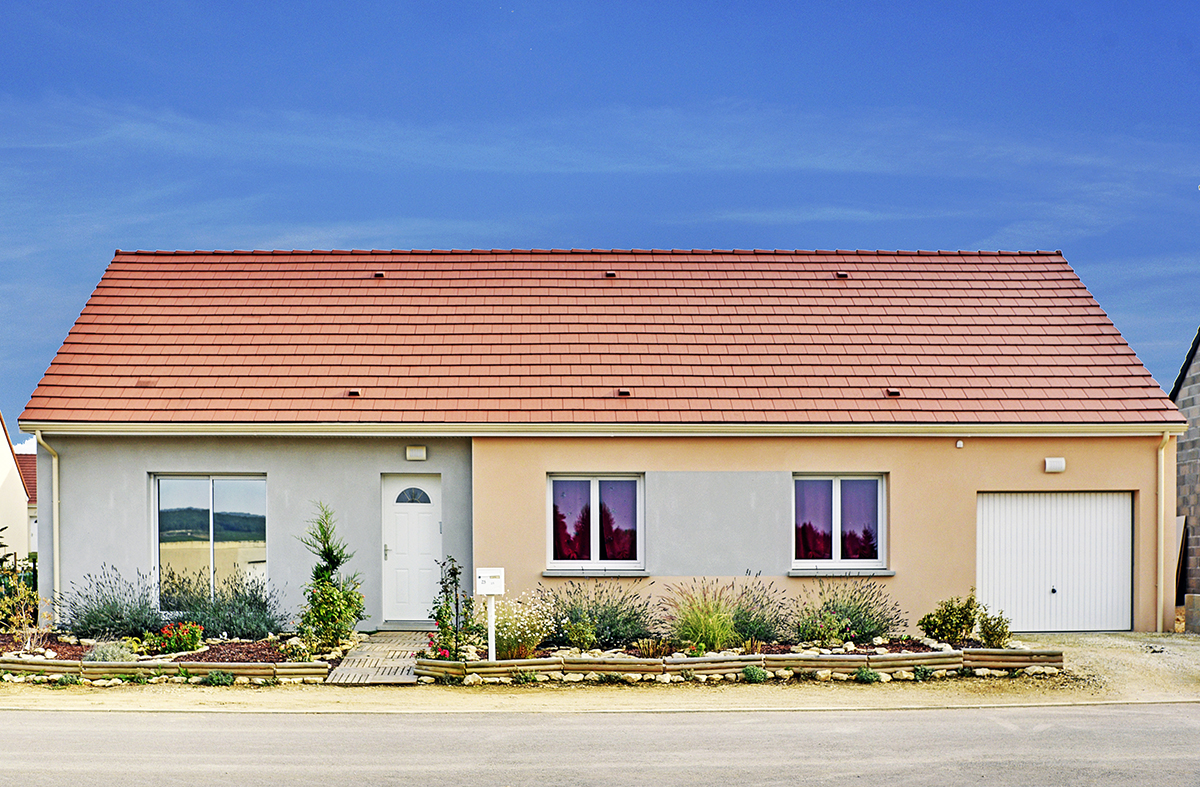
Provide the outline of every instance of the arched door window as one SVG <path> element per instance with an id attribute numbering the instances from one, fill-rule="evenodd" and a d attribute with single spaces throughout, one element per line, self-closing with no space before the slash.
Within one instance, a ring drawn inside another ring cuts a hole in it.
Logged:
<path id="1" fill-rule="evenodd" d="M 415 487 L 410 487 L 403 490 L 396 498 L 396 503 L 404 503 L 431 504 L 431 500 L 428 494 L 424 491 Z"/>

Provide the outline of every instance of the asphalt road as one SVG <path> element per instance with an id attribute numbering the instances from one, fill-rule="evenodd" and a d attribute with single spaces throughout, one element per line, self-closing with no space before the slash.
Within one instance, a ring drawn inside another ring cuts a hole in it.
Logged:
<path id="1" fill-rule="evenodd" d="M 0 784 L 41 785 L 193 786 L 303 784 L 323 787 L 403 783 L 433 785 L 629 785 L 646 786 L 846 784 L 894 785 L 1200 785 L 1200 704 L 899 711 L 523 714 L 303 714 L 2 711 L 0 715 Z"/>

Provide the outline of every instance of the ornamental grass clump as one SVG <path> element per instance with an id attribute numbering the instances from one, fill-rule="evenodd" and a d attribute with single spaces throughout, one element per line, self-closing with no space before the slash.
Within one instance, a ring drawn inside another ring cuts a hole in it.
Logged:
<path id="1" fill-rule="evenodd" d="M 124 579 L 114 567 L 103 565 L 97 575 L 86 574 L 80 584 L 71 583 L 71 589 L 60 598 L 60 607 L 64 627 L 78 637 L 98 639 L 114 639 L 124 637 L 140 637 L 144 632 L 159 630 L 166 621 L 159 607 L 158 590 L 155 583 L 147 576 L 138 571 L 132 581 Z"/>
<path id="2" fill-rule="evenodd" d="M 572 640 L 579 643 L 590 642 L 597 648 L 608 649 L 622 647 L 637 640 L 649 637 L 656 626 L 655 616 L 649 599 L 640 593 L 641 582 L 625 583 L 594 580 L 581 582 L 571 581 L 551 588 L 540 585 L 537 594 L 544 600 L 553 627 L 546 643 L 556 646 L 575 646 Z M 591 628 L 590 638 L 580 629 Z"/>
<path id="3" fill-rule="evenodd" d="M 789 601 L 784 590 L 756 575 L 751 577 L 748 571 L 746 578 L 734 582 L 731 590 L 733 623 L 739 641 L 756 641 L 762 643 L 773 643 L 788 638 Z"/>
<path id="4" fill-rule="evenodd" d="M 797 600 L 793 620 L 793 630 L 798 641 L 838 645 L 843 643 L 868 641 L 876 637 L 887 637 L 907 626 L 907 619 L 899 606 L 891 600 L 881 585 L 866 579 L 843 582 L 825 582 L 819 579 L 815 598 L 810 588 Z"/>
<path id="5" fill-rule="evenodd" d="M 734 594 L 731 586 L 723 585 L 715 580 L 700 580 L 690 583 L 666 586 L 670 594 L 661 600 L 665 624 L 672 638 L 680 643 L 690 643 L 694 648 L 718 651 L 740 640 L 734 624 Z"/>
<path id="6" fill-rule="evenodd" d="M 548 610 L 544 601 L 541 597 L 524 593 L 514 598 L 503 597 L 495 599 L 495 635 L 496 655 L 498 659 L 525 659 L 532 658 L 540 645 L 547 637 L 552 629 Z"/>

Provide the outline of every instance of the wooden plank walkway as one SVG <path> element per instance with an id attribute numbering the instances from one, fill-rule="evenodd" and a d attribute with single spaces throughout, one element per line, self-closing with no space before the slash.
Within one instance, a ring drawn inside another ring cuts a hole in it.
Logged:
<path id="1" fill-rule="evenodd" d="M 354 685 L 413 684 L 418 681 L 413 671 L 415 664 L 415 655 L 426 646 L 428 632 L 412 631 L 385 631 L 373 634 L 345 657 L 339 666 L 331 671 L 325 682 L 331 684 Z"/>

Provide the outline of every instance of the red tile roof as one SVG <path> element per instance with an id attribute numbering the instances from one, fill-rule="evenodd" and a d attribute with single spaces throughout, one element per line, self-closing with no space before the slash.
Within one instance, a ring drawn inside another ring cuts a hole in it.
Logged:
<path id="1" fill-rule="evenodd" d="M 15 454 L 17 465 L 29 499 L 29 504 L 37 504 L 37 486 L 36 482 L 37 458 L 35 454 Z"/>
<path id="2" fill-rule="evenodd" d="M 1184 420 L 1059 253 L 722 250 L 590 250 L 118 252 L 29 402 L 21 421 L 122 422 L 607 423 L 846 423 L 1177 423 Z"/>

